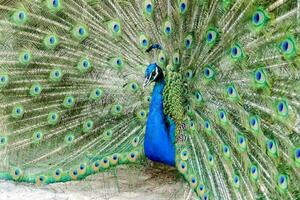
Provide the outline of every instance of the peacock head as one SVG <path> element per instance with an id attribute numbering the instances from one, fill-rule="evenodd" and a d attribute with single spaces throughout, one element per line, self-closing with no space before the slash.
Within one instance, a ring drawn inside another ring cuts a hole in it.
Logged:
<path id="1" fill-rule="evenodd" d="M 148 65 L 145 72 L 145 80 L 143 86 L 144 87 L 145 87 L 152 83 L 153 82 L 157 82 L 162 79 L 163 79 L 164 76 L 163 73 L 162 69 L 155 63 L 151 63 L 153 64 Z"/>

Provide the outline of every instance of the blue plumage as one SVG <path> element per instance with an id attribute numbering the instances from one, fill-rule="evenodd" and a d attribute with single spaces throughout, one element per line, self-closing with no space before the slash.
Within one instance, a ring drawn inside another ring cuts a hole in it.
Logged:
<path id="1" fill-rule="evenodd" d="M 161 71 L 157 69 L 160 68 L 155 64 L 150 64 L 146 70 L 146 77 L 147 83 L 154 81 L 156 82 L 153 90 L 149 113 L 146 125 L 146 132 L 145 136 L 144 145 L 145 155 L 151 160 L 173 166 L 175 166 L 175 145 L 171 142 L 175 140 L 175 124 L 169 117 L 169 125 L 166 121 L 166 117 L 163 112 L 163 91 L 165 86 L 165 82 Z M 160 72 L 162 74 L 157 74 Z"/>

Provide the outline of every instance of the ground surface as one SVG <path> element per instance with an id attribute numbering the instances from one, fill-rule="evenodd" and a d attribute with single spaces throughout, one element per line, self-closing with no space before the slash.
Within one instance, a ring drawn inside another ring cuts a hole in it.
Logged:
<path id="1" fill-rule="evenodd" d="M 128 169 L 122 168 L 105 173 L 96 174 L 88 177 L 84 180 L 64 183 L 59 183 L 38 187 L 34 185 L 22 183 L 17 183 L 10 181 L 0 181 L 0 200 L 83 200 L 133 200 L 137 199 L 150 200 L 175 200 L 193 199 L 193 195 L 182 179 L 176 172 L 175 169 L 167 170 L 153 166 L 142 171 L 135 168 Z"/>

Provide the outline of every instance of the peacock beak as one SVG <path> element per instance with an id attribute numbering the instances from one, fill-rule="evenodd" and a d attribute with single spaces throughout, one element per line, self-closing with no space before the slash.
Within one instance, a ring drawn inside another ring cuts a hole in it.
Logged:
<path id="1" fill-rule="evenodd" d="M 143 84 L 143 89 L 151 83 L 150 79 L 152 78 L 150 77 L 146 77 Z"/>
<path id="2" fill-rule="evenodd" d="M 143 85 L 143 89 L 147 86 L 152 82 L 155 81 L 159 73 L 158 70 L 157 66 L 155 69 L 155 71 L 151 72 L 151 73 L 150 75 L 145 77 L 144 83 Z"/>

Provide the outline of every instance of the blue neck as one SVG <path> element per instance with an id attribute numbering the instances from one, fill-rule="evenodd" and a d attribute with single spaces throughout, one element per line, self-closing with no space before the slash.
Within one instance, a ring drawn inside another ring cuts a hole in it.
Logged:
<path id="1" fill-rule="evenodd" d="M 147 157 L 151 160 L 173 166 L 175 166 L 175 148 L 173 143 L 168 135 L 168 128 L 166 122 L 166 118 L 163 112 L 163 92 L 165 84 L 164 79 L 159 80 L 161 81 L 156 82 L 153 90 L 149 113 L 146 126 L 146 131 L 144 145 L 145 153 Z"/>

